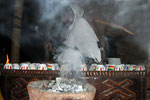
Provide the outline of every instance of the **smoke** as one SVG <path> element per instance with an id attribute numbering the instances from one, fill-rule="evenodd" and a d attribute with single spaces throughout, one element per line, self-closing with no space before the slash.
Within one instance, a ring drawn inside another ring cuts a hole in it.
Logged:
<path id="1" fill-rule="evenodd" d="M 69 24 L 65 23 L 66 20 L 64 15 L 63 14 L 64 11 L 69 12 L 66 8 L 70 3 L 77 3 L 77 4 L 85 9 L 85 13 L 86 15 L 84 17 L 91 21 L 93 18 L 98 17 L 103 20 L 106 21 L 114 23 L 122 26 L 134 33 L 133 38 L 140 47 L 150 52 L 148 49 L 149 48 L 149 37 L 150 39 L 149 30 L 150 32 L 149 26 L 150 22 L 149 21 L 150 16 L 149 12 L 150 8 L 149 3 L 145 0 L 96 0 L 62 0 L 61 2 L 58 0 L 42 0 L 44 1 L 39 0 L 40 8 L 40 17 L 41 15 L 39 22 L 41 24 L 42 28 L 38 30 L 41 30 L 41 34 L 46 34 L 46 41 L 50 42 L 54 45 L 53 49 L 54 48 L 58 54 L 55 58 L 58 58 L 58 55 L 66 50 L 66 48 L 64 42 L 70 33 L 66 31 L 68 27 L 71 23 Z M 72 16 L 71 11 L 69 15 L 70 16 Z M 70 23 L 73 19 L 69 19 L 71 20 Z M 72 18 L 74 17 L 69 17 Z"/>
<path id="2" fill-rule="evenodd" d="M 53 47 L 55 51 L 55 55 L 54 59 L 61 65 L 61 76 L 64 77 L 76 78 L 78 76 L 78 72 L 79 72 L 81 68 L 79 67 L 84 63 L 83 58 L 80 52 L 77 51 L 79 50 L 72 49 L 67 47 L 64 43 L 66 40 L 69 34 L 68 30 L 67 32 L 68 27 L 71 23 L 72 20 L 73 22 L 73 13 L 71 10 L 71 8 L 67 7 L 71 2 L 68 0 L 62 0 L 60 3 L 60 0 L 39 0 L 40 8 L 40 23 L 43 23 L 41 24 L 47 28 L 44 28 L 48 38 L 48 40 L 51 44 L 52 42 Z M 69 22 L 67 23 L 65 22 L 69 20 L 65 18 L 68 16 L 64 15 L 66 14 L 69 16 L 71 16 Z M 65 14 L 64 13 L 65 11 Z"/>
<path id="3" fill-rule="evenodd" d="M 48 32 L 49 30 L 48 34 L 50 35 L 50 40 L 53 45 L 56 52 L 55 57 L 54 57 L 56 60 L 61 66 L 61 76 L 64 77 L 71 77 L 75 78 L 79 76 L 79 73 L 81 69 L 81 65 L 85 64 L 85 58 L 87 57 L 95 59 L 100 62 L 101 58 L 100 50 L 99 49 L 97 44 L 98 40 L 93 30 L 88 23 L 83 17 L 84 13 L 84 10 L 77 5 L 65 0 L 62 1 L 61 3 L 56 0 L 52 1 L 46 0 L 43 3 L 43 0 L 40 4 L 41 8 L 41 17 L 40 21 L 44 24 L 46 25 Z M 82 29 L 79 28 L 83 27 L 82 28 Z"/>
<path id="4" fill-rule="evenodd" d="M 79 73 L 81 69 L 81 65 L 85 64 L 84 63 L 84 59 L 81 53 L 77 50 L 69 48 L 68 48 L 64 50 L 63 51 L 58 57 L 58 62 L 60 63 L 61 67 L 61 75 L 62 77 L 73 78 L 77 78 L 75 79 L 79 78 L 80 74 L 81 73 Z"/>
<path id="5" fill-rule="evenodd" d="M 62 0 L 61 2 L 58 0 L 45 0 L 41 1 L 41 0 L 40 1 L 39 0 L 40 4 L 41 9 L 40 7 L 41 17 L 41 21 L 50 21 L 51 20 L 52 22 L 52 19 L 56 19 L 55 18 L 62 10 L 65 6 L 69 5 L 70 1 L 69 3 L 69 0 Z"/>
<path id="6" fill-rule="evenodd" d="M 65 32 L 67 27 L 66 26 L 63 20 L 64 20 L 65 17 L 64 17 L 62 13 L 64 12 L 66 6 L 69 5 L 70 1 L 68 0 L 62 0 L 61 2 L 58 0 L 42 0 L 44 1 L 39 0 L 40 10 L 40 18 L 39 23 L 41 24 L 42 28 L 40 29 L 42 33 L 45 33 L 47 37 L 47 41 L 49 41 L 56 46 L 61 45 L 62 45 L 61 43 L 65 38 L 67 33 Z M 58 47 L 53 47 L 56 48 Z"/>
<path id="7" fill-rule="evenodd" d="M 145 0 L 146 1 L 142 0 L 121 0 L 123 1 L 119 0 L 121 1 L 116 2 L 116 7 L 117 9 L 114 15 L 112 20 L 111 21 L 118 24 L 128 28 L 128 29 L 134 33 L 133 38 L 134 36 L 134 39 L 141 48 L 145 49 L 146 52 L 147 50 L 150 58 L 150 52 L 148 48 L 150 48 L 149 46 L 150 42 L 149 40 L 150 38 L 150 33 L 149 35 L 150 30 L 149 25 L 150 27 L 150 12 L 149 14 L 150 10 L 150 3 L 149 3 Z"/>
<path id="8" fill-rule="evenodd" d="M 0 35 L 8 38 L 11 39 L 11 35 L 12 21 L 11 23 L 12 17 L 14 6 L 14 2 L 13 1 L 15 0 L 8 0 L 6 4 L 4 1 L 5 0 L 1 0 L 0 5 L 1 6 L 0 11 L 1 15 L 0 16 Z"/>

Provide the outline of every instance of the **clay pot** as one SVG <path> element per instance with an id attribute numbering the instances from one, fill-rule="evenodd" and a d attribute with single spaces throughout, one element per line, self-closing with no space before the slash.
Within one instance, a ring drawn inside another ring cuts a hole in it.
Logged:
<path id="1" fill-rule="evenodd" d="M 57 93 L 51 92 L 37 88 L 37 87 L 42 85 L 42 86 L 46 83 L 44 82 L 49 82 L 45 80 L 43 81 L 36 81 L 29 83 L 27 87 L 28 91 L 29 97 L 30 100 L 94 100 L 96 89 L 95 87 L 89 84 L 84 84 L 87 86 L 87 90 L 86 92 L 76 93 Z"/>

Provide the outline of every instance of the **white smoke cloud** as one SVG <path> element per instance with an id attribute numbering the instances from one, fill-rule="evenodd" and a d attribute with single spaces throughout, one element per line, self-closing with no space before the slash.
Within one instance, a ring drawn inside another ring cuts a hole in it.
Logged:
<path id="1" fill-rule="evenodd" d="M 88 12 L 85 13 L 92 14 L 92 12 L 96 10 L 99 11 L 99 17 L 106 21 L 107 21 L 124 26 L 128 26 L 127 28 L 132 32 L 134 33 L 134 37 L 137 42 L 141 47 L 142 48 L 147 48 L 150 43 L 149 42 L 150 35 L 149 34 L 150 30 L 149 25 L 150 27 L 150 16 L 149 12 L 150 8 L 149 3 L 146 3 L 141 0 L 85 0 L 76 0 L 78 1 L 72 0 L 62 0 L 61 2 L 58 0 L 39 0 L 41 8 L 41 20 L 39 20 L 43 22 L 46 21 L 52 23 L 57 20 L 51 20 L 53 19 L 58 15 L 56 14 L 60 13 L 62 8 L 68 5 L 72 2 L 78 3 L 80 5 L 85 7 Z M 62 32 L 62 34 L 52 34 L 56 36 L 62 35 L 62 37 L 67 35 L 67 33 L 63 34 L 65 32 Z M 59 25 L 55 25 L 58 26 L 58 29 L 56 29 L 61 31 L 62 27 L 61 28 L 62 23 L 60 21 Z M 59 48 L 62 50 L 58 50 L 64 53 L 66 49 L 62 48 Z M 93 4 L 95 7 L 95 4 L 97 8 L 95 8 L 91 5 Z M 56 4 L 60 6 L 52 6 Z M 88 8 L 88 4 L 90 8 Z M 51 32 L 50 34 L 52 35 Z M 93 8 L 92 10 L 92 6 Z M 57 21 L 56 23 L 58 23 Z M 70 49 L 69 51 L 71 51 Z M 55 42 L 55 39 L 54 40 Z"/>
<path id="2" fill-rule="evenodd" d="M 41 7 L 40 10 L 42 17 L 41 16 L 41 21 L 45 21 L 50 20 L 55 18 L 56 16 L 63 8 L 64 7 L 68 5 L 69 5 L 70 1 L 68 0 L 61 0 L 61 3 L 60 0 L 39 0 L 40 6 Z"/>
<path id="3" fill-rule="evenodd" d="M 81 69 L 81 65 L 85 64 L 84 63 L 84 59 L 82 55 L 79 51 L 74 49 L 68 48 L 69 49 L 64 49 L 62 53 L 61 51 L 61 53 L 58 57 L 58 61 L 61 65 L 61 76 L 64 77 L 68 77 L 75 78 L 80 76 L 79 73 Z M 70 72 L 74 71 L 75 72 L 74 75 L 70 75 L 72 74 L 74 74 Z"/>
<path id="4" fill-rule="evenodd" d="M 40 20 L 41 22 L 45 22 L 46 21 L 49 26 L 47 27 L 51 27 L 54 26 L 50 23 L 54 23 L 55 25 L 55 27 L 54 32 L 48 32 L 51 38 L 50 38 L 54 44 L 54 45 L 58 45 L 56 52 L 61 52 L 56 55 L 55 54 L 55 58 L 58 63 L 61 64 L 61 76 L 64 77 L 74 77 L 74 78 L 78 76 L 78 72 L 81 70 L 80 66 L 85 63 L 84 62 L 83 58 L 80 52 L 77 52 L 79 51 L 74 49 L 63 47 L 66 45 L 64 44 L 63 43 L 67 37 L 69 33 L 66 30 L 68 29 L 64 29 L 64 27 L 62 22 L 63 18 L 62 20 L 58 19 L 55 18 L 62 13 L 62 9 L 65 9 L 63 8 L 70 5 L 68 4 L 72 3 L 68 0 L 61 0 L 61 3 L 60 0 L 39 0 L 40 4 L 41 19 Z M 72 75 L 70 74 L 73 70 L 75 73 L 75 75 L 74 76 L 72 72 Z M 60 46 L 60 42 L 62 42 L 61 44 Z M 51 28 L 50 29 L 51 31 Z"/>

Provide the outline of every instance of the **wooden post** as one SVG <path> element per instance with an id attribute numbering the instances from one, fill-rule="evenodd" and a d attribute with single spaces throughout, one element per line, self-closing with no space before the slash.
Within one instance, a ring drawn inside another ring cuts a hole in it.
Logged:
<path id="1" fill-rule="evenodd" d="M 24 0 L 15 0 L 15 4 L 16 8 L 14 10 L 14 17 L 13 22 L 14 26 L 13 24 L 12 38 L 12 42 L 11 57 L 11 62 L 14 63 L 19 63 L 20 53 L 20 39 L 21 35 L 22 21 L 22 16 L 23 8 Z"/>

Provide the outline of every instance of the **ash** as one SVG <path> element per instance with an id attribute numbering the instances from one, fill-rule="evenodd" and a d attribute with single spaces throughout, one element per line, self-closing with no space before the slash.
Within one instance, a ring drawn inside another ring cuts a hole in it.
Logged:
<path id="1" fill-rule="evenodd" d="M 86 88 L 85 88 L 83 83 L 74 79 L 61 78 L 59 77 L 57 78 L 55 79 L 57 80 L 52 80 L 44 85 L 43 86 L 42 88 L 45 90 L 52 92 L 58 93 L 62 93 L 62 92 L 66 93 L 70 92 L 71 93 L 77 93 L 86 91 Z"/>

